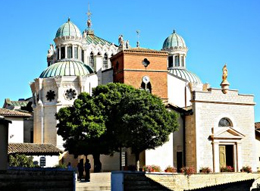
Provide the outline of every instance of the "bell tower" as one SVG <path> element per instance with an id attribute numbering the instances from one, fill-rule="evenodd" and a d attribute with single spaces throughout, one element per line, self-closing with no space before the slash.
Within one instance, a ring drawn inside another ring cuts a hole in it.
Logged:
<path id="1" fill-rule="evenodd" d="M 168 52 L 164 51 L 160 51 L 148 49 L 138 47 L 136 48 L 124 49 L 122 50 L 111 58 L 111 62 L 113 66 L 113 76 L 114 82 L 118 82 L 127 84 L 132 86 L 138 89 L 142 89 L 148 91 L 166 101 L 168 100 L 167 83 L 167 62 Z"/>

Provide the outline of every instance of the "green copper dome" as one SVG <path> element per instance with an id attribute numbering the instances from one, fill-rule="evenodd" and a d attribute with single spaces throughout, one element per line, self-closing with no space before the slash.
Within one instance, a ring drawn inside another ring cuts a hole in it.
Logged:
<path id="1" fill-rule="evenodd" d="M 169 73 L 177 77 L 189 82 L 197 83 L 202 84 L 202 83 L 199 77 L 195 74 L 185 69 L 181 69 L 173 68 L 174 69 L 169 69 L 168 72 Z"/>
<path id="2" fill-rule="evenodd" d="M 68 19 L 69 20 L 65 23 L 57 30 L 55 38 L 60 37 L 67 36 L 82 37 L 81 33 L 78 27 Z"/>
<path id="3" fill-rule="evenodd" d="M 62 60 L 58 62 L 52 65 L 51 65 L 41 73 L 40 78 L 47 78 L 57 76 L 82 76 L 87 75 L 93 73 L 93 69 L 89 66 L 80 61 L 68 60 Z"/>
<path id="4" fill-rule="evenodd" d="M 185 42 L 183 38 L 175 32 L 175 29 L 172 34 L 166 38 L 163 44 L 163 48 L 161 49 L 165 50 L 177 47 L 180 48 L 180 47 L 183 48 L 187 48 Z"/>

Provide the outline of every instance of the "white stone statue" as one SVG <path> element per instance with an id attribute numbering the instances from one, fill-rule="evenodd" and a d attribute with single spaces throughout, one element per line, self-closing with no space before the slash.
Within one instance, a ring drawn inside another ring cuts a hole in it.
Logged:
<path id="1" fill-rule="evenodd" d="M 54 52 L 54 48 L 53 44 L 50 44 L 50 47 L 48 51 L 47 58 L 49 58 L 53 56 Z"/>

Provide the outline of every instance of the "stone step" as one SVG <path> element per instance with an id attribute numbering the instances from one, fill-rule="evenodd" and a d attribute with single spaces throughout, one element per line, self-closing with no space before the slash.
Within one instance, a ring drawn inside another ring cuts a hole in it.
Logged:
<path id="1" fill-rule="evenodd" d="M 76 191 L 110 191 L 111 189 L 111 173 L 109 172 L 105 172 L 103 173 L 91 173 L 90 176 L 90 182 L 85 182 L 84 180 L 80 181 L 76 181 Z"/>

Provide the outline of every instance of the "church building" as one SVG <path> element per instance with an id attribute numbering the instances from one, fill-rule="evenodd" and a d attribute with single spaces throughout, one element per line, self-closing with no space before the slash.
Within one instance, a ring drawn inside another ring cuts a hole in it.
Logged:
<path id="1" fill-rule="evenodd" d="M 194 167 L 197 172 L 203 167 L 209 167 L 215 172 L 220 172 L 221 167 L 232 166 L 237 173 L 244 166 L 251 166 L 255 172 L 257 168 L 257 157 L 254 151 L 256 147 L 255 138 L 254 113 L 254 95 L 242 95 L 236 90 L 229 89 L 229 83 L 227 79 L 227 66 L 223 68 L 222 83 L 221 76 L 215 78 L 221 82 L 221 88 L 211 88 L 209 84 L 203 84 L 199 77 L 187 69 L 186 57 L 188 49 L 183 38 L 174 31 L 162 43 L 162 50 L 154 50 L 140 47 L 138 42 L 136 47 L 130 47 L 128 42 L 120 38 L 119 46 L 96 36 L 91 28 L 90 12 L 88 14 L 87 28 L 82 32 L 70 19 L 58 28 L 54 39 L 55 45 L 51 44 L 47 57 L 47 67 L 31 84 L 34 118 L 34 143 L 50 143 L 63 150 L 63 142 L 61 137 L 57 135 L 55 114 L 63 107 L 71 106 L 78 95 L 83 92 L 91 93 L 93 88 L 101 84 L 105 84 L 109 82 L 118 82 L 127 84 L 139 89 L 142 89 L 160 97 L 168 108 L 179 113 L 179 130 L 171 134 L 168 142 L 154 150 L 147 150 L 140 154 L 140 168 L 144 165 L 157 165 L 164 169 L 168 166 L 173 166 L 179 169 L 184 166 Z M 119 156 L 117 152 L 114 156 L 101 156 L 102 171 L 120 170 Z M 123 166 L 134 164 L 134 157 L 128 149 L 124 153 Z M 93 163 L 91 156 L 89 158 Z"/>

